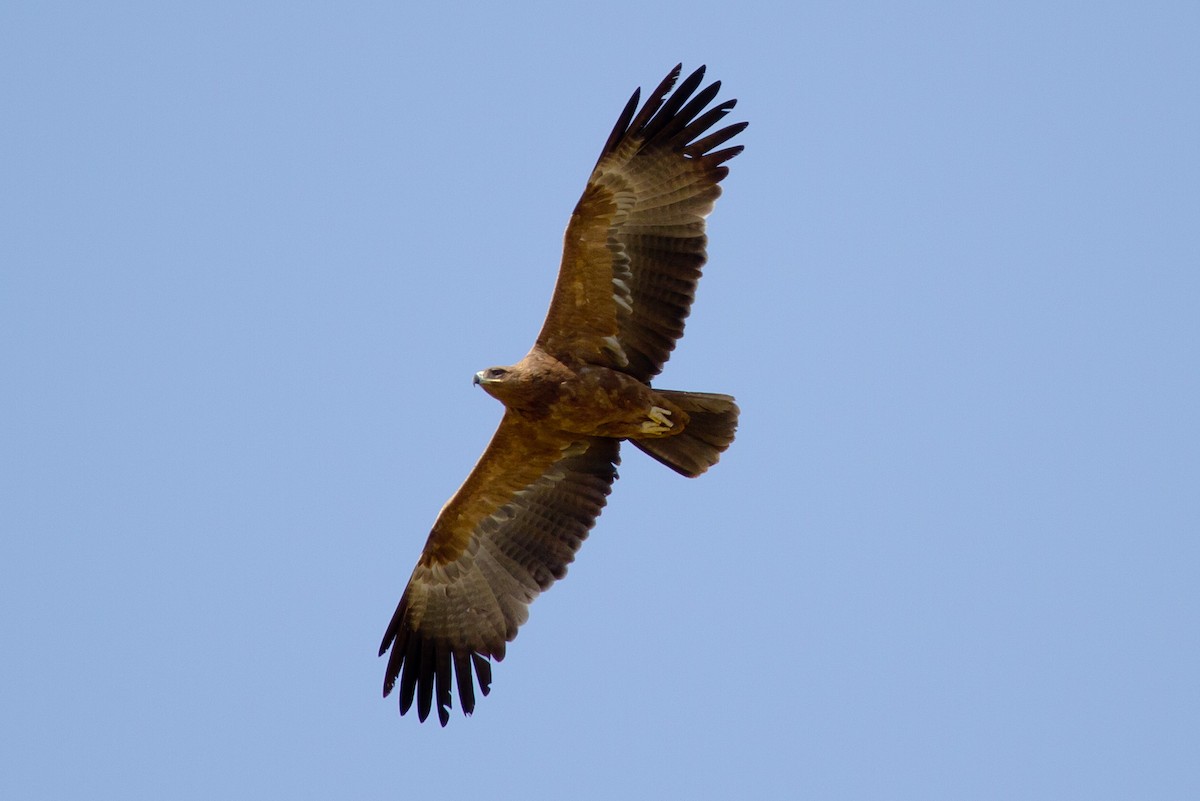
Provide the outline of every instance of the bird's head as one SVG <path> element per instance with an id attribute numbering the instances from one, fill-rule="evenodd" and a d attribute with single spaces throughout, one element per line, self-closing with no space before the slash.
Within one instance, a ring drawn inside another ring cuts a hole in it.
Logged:
<path id="1" fill-rule="evenodd" d="M 513 368 L 496 366 L 477 372 L 474 376 L 473 383 L 480 386 L 490 395 L 499 399 L 503 400 L 504 386 L 513 374 Z"/>

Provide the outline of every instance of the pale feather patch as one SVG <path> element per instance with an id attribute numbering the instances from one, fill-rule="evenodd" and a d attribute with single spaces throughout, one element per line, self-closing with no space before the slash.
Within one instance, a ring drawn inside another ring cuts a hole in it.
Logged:
<path id="1" fill-rule="evenodd" d="M 629 361 L 627 353 L 616 336 L 609 336 L 602 339 L 602 348 L 613 357 L 617 367 L 628 367 Z"/>

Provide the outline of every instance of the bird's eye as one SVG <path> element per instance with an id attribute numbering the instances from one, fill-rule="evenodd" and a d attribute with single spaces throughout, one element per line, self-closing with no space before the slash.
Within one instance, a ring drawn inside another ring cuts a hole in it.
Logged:
<path id="1" fill-rule="evenodd" d="M 489 378 L 503 378 L 507 374 L 507 370 L 504 368 L 493 367 L 495 368 L 489 368 L 487 372 Z"/>

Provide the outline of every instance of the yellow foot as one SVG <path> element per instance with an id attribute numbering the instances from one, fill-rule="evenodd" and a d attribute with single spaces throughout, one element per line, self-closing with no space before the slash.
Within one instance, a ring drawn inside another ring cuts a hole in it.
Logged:
<path id="1" fill-rule="evenodd" d="M 669 419 L 672 411 L 656 406 L 652 406 L 648 414 L 648 420 L 642 422 L 641 427 L 642 434 L 660 434 L 665 433 L 671 430 L 674 424 Z"/>

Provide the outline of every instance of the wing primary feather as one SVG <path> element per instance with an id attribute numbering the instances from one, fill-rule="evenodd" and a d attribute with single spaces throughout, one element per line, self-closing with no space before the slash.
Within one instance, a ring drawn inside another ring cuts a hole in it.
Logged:
<path id="1" fill-rule="evenodd" d="M 393 622 L 389 626 L 382 640 L 379 650 L 378 656 L 382 657 L 392 643 L 396 635 L 395 629 L 395 621 L 393 618 Z"/>
<path id="2" fill-rule="evenodd" d="M 707 131 L 727 115 L 735 105 L 736 101 L 728 101 L 713 108 L 691 121 L 676 137 L 676 141 L 682 145 L 685 152 L 691 152 L 691 143 L 700 135 Z M 721 129 L 718 133 L 728 129 Z"/>
<path id="3" fill-rule="evenodd" d="M 722 150 L 706 154 L 704 159 L 713 165 L 719 165 L 733 158 L 739 154 L 744 150 L 744 146 L 739 145 Z M 724 171 L 721 175 L 722 180 L 728 173 L 728 168 L 722 167 Z"/>
<path id="4" fill-rule="evenodd" d="M 449 710 L 451 706 L 451 656 L 450 647 L 445 643 L 440 643 L 435 648 L 435 668 L 436 704 L 440 726 L 446 726 L 449 720 Z"/>
<path id="5" fill-rule="evenodd" d="M 461 708 L 465 716 L 473 713 L 475 702 L 472 680 L 471 659 L 471 654 L 465 651 L 455 650 L 453 654 L 455 676 Z"/>
<path id="6" fill-rule="evenodd" d="M 471 653 L 471 660 L 474 667 L 481 694 L 486 697 L 490 692 L 490 685 L 492 681 L 492 676 L 491 665 L 486 658 L 476 653 Z"/>
<path id="7" fill-rule="evenodd" d="M 676 114 L 702 81 L 705 73 L 705 67 L 701 66 L 686 78 L 656 112 L 653 118 L 646 126 L 644 130 L 634 132 L 642 139 L 647 142 L 656 138 L 674 119 Z"/>
<path id="8" fill-rule="evenodd" d="M 385 638 L 384 649 L 390 643 L 392 650 L 388 660 L 383 691 L 384 698 L 391 693 L 394 687 L 405 655 L 408 642 L 408 629 L 401 628 L 394 640 L 390 638 Z"/>
<path id="9" fill-rule="evenodd" d="M 431 638 L 423 638 L 417 667 L 417 693 L 418 717 L 421 722 L 427 719 L 431 708 L 434 685 L 434 645 Z"/>
<path id="10" fill-rule="evenodd" d="M 399 698 L 400 714 L 405 714 L 412 707 L 417 680 L 417 663 L 419 658 L 420 646 L 419 637 L 409 637 L 407 647 L 401 658 L 402 670 L 400 674 L 400 689 Z"/>
<path id="11" fill-rule="evenodd" d="M 597 163 L 614 150 L 619 142 L 625 134 L 635 111 L 640 98 L 640 86 L 633 93 L 613 128 L 598 158 Z"/>
<path id="12" fill-rule="evenodd" d="M 690 137 L 685 137 L 681 133 L 689 124 L 715 97 L 721 86 L 721 81 L 717 81 L 702 90 L 677 112 L 673 118 L 659 135 L 664 141 L 686 143 Z M 684 88 L 682 85 L 678 93 L 682 93 Z"/>
<path id="13" fill-rule="evenodd" d="M 406 636 L 407 630 L 402 624 L 406 605 L 403 596 L 383 636 L 378 656 L 383 656 L 389 647 L 395 645 L 397 650 L 403 653 L 403 642 Z"/>
<path id="14" fill-rule="evenodd" d="M 630 124 L 627 131 L 635 135 L 639 135 L 640 131 L 648 124 L 662 105 L 666 95 L 674 84 L 681 72 L 682 63 L 675 66 L 652 93 L 648 95 L 645 105 Z"/>
<path id="15" fill-rule="evenodd" d="M 722 144 L 748 127 L 748 122 L 740 122 L 729 126 L 694 142 L 685 149 L 685 153 L 695 157 L 704 156 L 709 150 Z"/>

